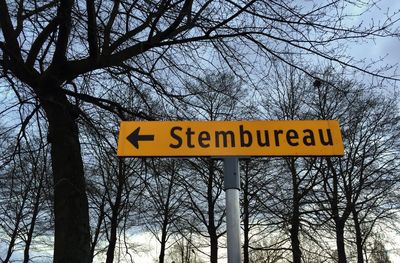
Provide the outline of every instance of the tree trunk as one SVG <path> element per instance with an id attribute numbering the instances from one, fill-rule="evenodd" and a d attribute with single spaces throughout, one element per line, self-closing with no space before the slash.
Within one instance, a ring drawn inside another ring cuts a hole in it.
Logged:
<path id="1" fill-rule="evenodd" d="M 353 207 L 352 211 L 354 224 L 356 237 L 357 258 L 357 263 L 364 263 L 363 252 L 363 241 L 361 229 L 357 211 L 356 212 L 355 207 Z"/>
<path id="2" fill-rule="evenodd" d="M 292 157 L 288 160 L 292 181 L 292 185 L 293 189 L 292 194 L 292 204 L 293 202 L 292 210 L 292 214 L 290 220 L 291 227 L 290 230 L 290 235 L 292 250 L 292 257 L 293 263 L 301 263 L 301 253 L 299 236 L 300 224 L 300 203 L 299 184 L 297 178 L 297 174 L 295 166 L 295 161 Z"/>
<path id="3" fill-rule="evenodd" d="M 106 263 L 113 263 L 114 259 L 114 254 L 117 241 L 117 235 L 119 211 L 119 206 L 117 206 L 117 201 L 114 206 L 112 208 L 112 215 L 110 225 L 110 236 L 106 255 Z M 117 197 L 117 199 L 121 199 L 119 198 Z"/>
<path id="4" fill-rule="evenodd" d="M 110 238 L 107 253 L 106 263 L 113 263 L 114 258 L 114 254 L 117 241 L 117 231 L 119 222 L 120 210 L 122 202 L 122 197 L 123 189 L 125 181 L 125 177 L 124 173 L 123 164 L 121 160 L 119 160 L 118 163 L 119 170 L 118 173 L 118 182 L 117 191 L 114 204 L 110 204 L 112 208 L 112 214 L 110 226 Z"/>
<path id="5" fill-rule="evenodd" d="M 299 215 L 299 209 L 298 204 L 294 204 L 292 217 L 291 220 L 291 225 L 290 234 L 292 250 L 292 255 L 293 263 L 301 263 L 301 253 L 299 235 L 300 222 Z"/>
<path id="6" fill-rule="evenodd" d="M 165 255 L 167 240 L 168 236 L 169 226 L 171 222 L 171 213 L 170 211 L 171 207 L 171 203 L 172 191 L 175 185 L 175 172 L 173 172 L 170 179 L 168 186 L 167 198 L 163 206 L 163 218 L 161 234 L 161 239 L 160 241 L 161 245 L 159 259 L 159 263 L 164 263 L 165 259 Z"/>
<path id="7" fill-rule="evenodd" d="M 167 224 L 165 221 L 164 224 L 162 228 L 161 238 L 160 245 L 161 243 L 159 258 L 159 263 L 164 263 L 165 259 L 166 241 L 167 229 Z"/>
<path id="8" fill-rule="evenodd" d="M 210 262 L 217 262 L 218 260 L 218 239 L 216 233 L 210 237 L 210 247 L 211 245 L 210 251 L 211 253 L 210 258 Z M 215 230 L 214 232 L 216 232 Z"/>
<path id="9" fill-rule="evenodd" d="M 172 180 L 171 183 L 169 186 L 169 190 L 167 200 L 165 205 L 165 209 L 163 215 L 163 219 L 161 233 L 160 246 L 161 244 L 159 258 L 159 263 L 164 263 L 165 259 L 165 254 L 167 239 L 169 220 L 169 205 L 170 191 L 172 187 Z"/>
<path id="10" fill-rule="evenodd" d="M 59 87 L 46 83 L 43 88 L 39 98 L 48 119 L 49 129 L 48 139 L 51 144 L 52 167 L 54 183 L 55 242 L 54 251 L 54 263 L 86 263 L 90 262 L 90 237 L 89 226 L 88 203 L 86 192 L 84 173 L 79 140 L 78 127 L 75 121 L 77 114 Z"/>
<path id="11" fill-rule="evenodd" d="M 339 216 L 339 184 L 338 175 L 334 167 L 330 158 L 326 158 L 327 162 L 329 168 L 332 173 L 332 178 L 333 182 L 332 189 L 332 197 L 330 200 L 333 218 L 335 225 L 337 252 L 338 263 L 347 263 L 345 248 L 344 235 L 344 231 L 345 223 L 349 215 L 349 207 L 348 205 L 343 213 L 342 217 Z"/>
<path id="12" fill-rule="evenodd" d="M 347 263 L 346 255 L 345 251 L 344 232 L 344 223 L 343 223 L 340 221 L 336 221 L 336 239 L 338 258 L 338 263 Z"/>
<path id="13" fill-rule="evenodd" d="M 208 227 L 208 231 L 210 238 L 210 262 L 214 263 L 218 262 L 218 243 L 217 228 L 215 224 L 215 209 L 213 192 L 213 188 L 215 187 L 213 182 L 214 176 L 214 165 L 212 161 L 210 161 L 209 166 L 209 172 L 207 189 L 208 207 L 208 218 L 209 222 Z"/>
<path id="14" fill-rule="evenodd" d="M 100 206 L 98 210 L 99 211 L 99 215 L 97 221 L 96 227 L 95 227 L 93 236 L 91 244 L 90 253 L 90 262 L 92 263 L 95 255 L 95 249 L 97 244 L 99 240 L 100 233 L 102 225 L 105 215 L 105 211 L 104 211 L 106 199 L 106 194 L 104 194 L 102 198 L 102 200 Z"/>

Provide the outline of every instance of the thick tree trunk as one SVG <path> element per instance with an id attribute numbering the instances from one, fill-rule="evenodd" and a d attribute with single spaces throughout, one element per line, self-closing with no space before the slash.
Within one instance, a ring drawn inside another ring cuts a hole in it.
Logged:
<path id="1" fill-rule="evenodd" d="M 48 138 L 51 144 L 52 167 L 54 182 L 54 197 L 55 231 L 54 263 L 86 263 L 90 262 L 90 240 L 88 207 L 83 166 L 77 125 L 75 121 L 77 116 L 71 105 L 59 87 L 51 86 L 44 86 L 42 94 L 39 94 L 39 98 L 47 117 L 49 126 L 49 131 Z"/>

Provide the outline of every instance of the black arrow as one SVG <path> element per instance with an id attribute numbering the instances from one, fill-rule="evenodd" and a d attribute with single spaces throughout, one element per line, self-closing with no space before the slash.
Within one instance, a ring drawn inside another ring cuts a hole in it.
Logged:
<path id="1" fill-rule="evenodd" d="M 127 138 L 127 139 L 135 148 L 139 149 L 139 145 L 138 142 L 141 141 L 153 141 L 154 139 L 154 135 L 139 135 L 140 127 L 139 127 L 133 131 Z"/>

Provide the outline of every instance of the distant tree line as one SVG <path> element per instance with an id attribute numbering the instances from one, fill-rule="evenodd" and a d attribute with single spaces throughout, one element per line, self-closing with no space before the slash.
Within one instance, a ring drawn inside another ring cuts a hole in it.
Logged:
<path id="1" fill-rule="evenodd" d="M 249 98 L 244 84 L 233 75 L 225 73 L 211 73 L 194 82 L 186 82 L 182 89 L 188 89 L 192 95 L 181 101 L 184 107 L 171 109 L 168 118 L 173 119 L 183 113 L 191 119 L 219 120 L 252 119 L 261 113 L 268 119 L 291 120 L 312 119 L 336 119 L 340 121 L 345 149 L 345 157 L 295 157 L 253 158 L 241 160 L 241 214 L 243 253 L 243 262 L 358 262 L 390 262 L 385 245 L 388 239 L 381 232 L 394 232 L 399 220 L 398 215 L 399 119 L 398 105 L 395 98 L 345 78 L 331 67 L 324 70 L 317 86 L 314 79 L 289 68 L 276 65 L 276 74 L 272 74 L 263 89 L 263 95 L 256 106 Z M 151 233 L 157 242 L 158 262 L 216 262 L 224 256 L 223 248 L 226 242 L 225 207 L 221 161 L 210 158 L 171 159 L 165 158 L 116 158 L 116 148 L 118 119 L 111 114 L 97 110 L 92 117 L 97 124 L 82 123 L 82 150 L 85 162 L 91 235 L 91 259 L 95 262 L 128 262 L 135 254 L 144 252 L 134 239 L 136 233 Z M 13 254 L 23 254 L 24 263 L 32 259 L 31 249 L 36 254 L 45 247 L 50 248 L 53 225 L 52 179 L 48 147 L 38 128 L 26 135 L 17 149 L 13 147 L 12 133 L 3 133 L 5 147 L 2 148 L 4 159 L 10 159 L 2 168 L 0 208 L 2 212 L 1 217 L 2 247 L 6 248 L 1 256 L 2 262 L 11 262 Z M 161 105 L 154 102 L 153 110 L 164 114 Z"/>

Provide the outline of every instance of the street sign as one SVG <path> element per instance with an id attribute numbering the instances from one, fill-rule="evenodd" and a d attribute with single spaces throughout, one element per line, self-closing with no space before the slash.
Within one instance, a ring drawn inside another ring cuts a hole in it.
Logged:
<path id="1" fill-rule="evenodd" d="M 332 120 L 290 120 L 286 121 L 142 121 L 121 121 L 117 153 L 118 156 L 146 157 L 205 156 L 343 156 L 344 149 L 338 121 Z"/>

